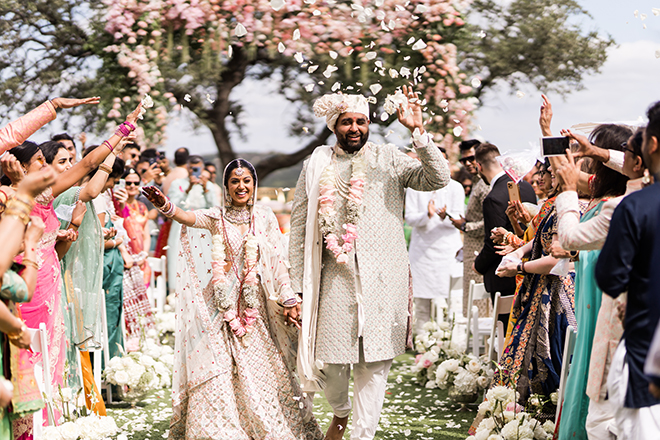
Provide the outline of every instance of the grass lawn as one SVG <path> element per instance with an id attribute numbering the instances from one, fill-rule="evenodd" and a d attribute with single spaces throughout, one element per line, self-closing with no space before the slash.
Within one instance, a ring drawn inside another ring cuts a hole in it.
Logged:
<path id="1" fill-rule="evenodd" d="M 470 425 L 476 413 L 476 404 L 470 406 L 471 412 L 458 412 L 460 405 L 453 404 L 447 397 L 447 391 L 437 389 L 429 390 L 420 387 L 413 382 L 415 376 L 411 371 L 413 354 L 405 354 L 395 359 L 390 372 L 385 402 L 376 439 L 465 439 Z M 114 417 L 123 434 L 128 440 L 157 439 L 167 438 L 170 418 L 172 413 L 169 390 L 161 390 L 147 396 L 144 402 L 147 406 L 128 409 L 116 409 L 108 410 L 108 414 Z M 323 396 L 320 394 L 315 397 L 315 414 L 323 430 L 327 428 L 332 418 L 332 410 Z M 347 433 L 344 438 L 350 438 Z"/>

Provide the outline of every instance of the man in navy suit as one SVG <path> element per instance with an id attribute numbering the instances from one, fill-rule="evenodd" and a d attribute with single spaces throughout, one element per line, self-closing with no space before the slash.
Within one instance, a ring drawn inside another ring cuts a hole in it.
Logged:
<path id="1" fill-rule="evenodd" d="M 498 277 L 495 272 L 503 257 L 497 254 L 497 250 L 490 236 L 493 228 L 502 227 L 509 231 L 513 229 L 509 219 L 505 212 L 508 206 L 509 196 L 507 185 L 512 180 L 503 170 L 496 158 L 501 154 L 495 145 L 488 143 L 482 143 L 475 151 L 475 156 L 479 173 L 486 183 L 490 185 L 490 192 L 483 202 L 484 230 L 485 234 L 483 247 L 480 253 L 476 258 L 474 264 L 475 270 L 484 276 L 485 287 L 494 301 L 495 292 L 500 292 L 502 296 L 514 295 L 516 286 L 514 277 Z M 519 184 L 521 202 L 536 203 L 536 196 L 531 184 L 521 180 Z"/>

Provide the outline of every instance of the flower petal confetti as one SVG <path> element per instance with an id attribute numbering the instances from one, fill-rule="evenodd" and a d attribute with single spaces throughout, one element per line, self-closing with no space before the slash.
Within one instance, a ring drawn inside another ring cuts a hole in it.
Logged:
<path id="1" fill-rule="evenodd" d="M 294 54 L 294 58 L 298 63 L 302 63 L 304 59 L 302 54 L 301 52 L 297 52 Z"/>
<path id="2" fill-rule="evenodd" d="M 660 50 L 656 50 L 655 52 L 655 56 L 656 58 L 660 58 Z"/>
<path id="3" fill-rule="evenodd" d="M 481 80 L 478 78 L 476 77 L 472 79 L 471 82 L 472 87 L 476 88 L 480 87 L 481 83 Z"/>
<path id="4" fill-rule="evenodd" d="M 232 58 L 233 54 L 233 46 L 230 45 L 228 48 L 227 52 L 227 56 L 228 58 Z"/>
<path id="5" fill-rule="evenodd" d="M 372 60 L 376 58 L 377 56 L 377 52 L 373 51 L 372 51 L 365 53 L 365 58 L 368 60 Z"/>
<path id="6" fill-rule="evenodd" d="M 463 128 L 459 126 L 457 126 L 453 128 L 453 132 L 454 136 L 459 137 L 460 137 L 463 131 Z"/>
<path id="7" fill-rule="evenodd" d="M 516 93 L 517 98 L 523 98 L 525 95 L 525 93 L 519 90 Z"/>
<path id="8" fill-rule="evenodd" d="M 207 93 L 206 96 L 206 100 L 210 103 L 212 104 L 216 101 L 212 99 L 211 100 L 210 94 Z"/>
<path id="9" fill-rule="evenodd" d="M 247 31 L 244 25 L 240 23 L 238 23 L 235 29 L 235 35 L 238 37 L 242 37 L 246 35 L 247 33 Z"/>
<path id="10" fill-rule="evenodd" d="M 370 90 L 374 95 L 378 93 L 382 90 L 383 87 L 379 84 L 374 84 L 369 87 Z"/>
<path id="11" fill-rule="evenodd" d="M 654 16 L 659 16 L 660 14 L 660 8 L 652 8 L 652 12 Z"/>
<path id="12" fill-rule="evenodd" d="M 285 45 L 281 42 L 278 45 L 278 49 L 279 53 L 283 53 L 286 49 Z"/>
<path id="13" fill-rule="evenodd" d="M 299 29 L 295 29 L 293 33 L 292 39 L 295 41 L 300 39 L 301 37 L 300 31 Z"/>
<path id="14" fill-rule="evenodd" d="M 319 67 L 318 65 L 311 65 L 308 69 L 308 73 L 310 73 L 310 74 L 316 71 Z"/>
<path id="15" fill-rule="evenodd" d="M 406 44 L 409 45 L 413 44 L 415 42 L 416 38 L 415 37 L 411 37 L 407 40 Z"/>
<path id="16" fill-rule="evenodd" d="M 339 69 L 334 65 L 329 65 L 325 70 L 323 73 L 323 76 L 327 77 L 325 78 L 330 78 L 333 72 L 337 71 Z"/>
<path id="17" fill-rule="evenodd" d="M 331 88 L 332 91 L 334 92 L 339 89 L 341 88 L 341 84 L 339 82 L 335 82 Z"/>
<path id="18" fill-rule="evenodd" d="M 190 102 L 191 100 L 191 96 L 190 94 L 186 94 L 183 99 L 187 102 Z"/>
<path id="19" fill-rule="evenodd" d="M 413 50 L 419 50 L 423 49 L 427 47 L 426 43 L 422 40 L 421 39 L 417 41 L 412 47 Z"/>
<path id="20" fill-rule="evenodd" d="M 271 7 L 276 11 L 278 11 L 285 5 L 285 1 L 283 0 L 271 0 L 270 5 L 271 3 Z"/>
<path id="21" fill-rule="evenodd" d="M 309 84 L 305 86 L 304 87 L 307 92 L 312 92 L 315 86 L 315 84 L 311 83 L 313 84 Z"/>
<path id="22" fill-rule="evenodd" d="M 480 30 L 478 34 L 479 37 L 483 39 L 484 38 L 487 36 L 486 32 L 484 30 Z"/>
<path id="23" fill-rule="evenodd" d="M 329 55 L 333 60 L 336 59 L 337 59 L 338 55 L 339 54 L 335 51 L 329 51 Z"/>

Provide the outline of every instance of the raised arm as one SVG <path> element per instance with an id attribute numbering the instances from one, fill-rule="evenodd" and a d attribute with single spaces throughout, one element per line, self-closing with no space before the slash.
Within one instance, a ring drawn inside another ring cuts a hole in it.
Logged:
<path id="1" fill-rule="evenodd" d="M 52 186 L 53 196 L 56 197 L 63 192 L 75 184 L 91 171 L 98 167 L 105 158 L 115 150 L 123 137 L 127 137 L 134 129 L 141 107 L 140 103 L 135 110 L 127 116 L 126 120 L 108 140 L 104 142 L 102 146 L 95 149 L 72 167 L 58 176 L 56 183 Z M 120 151 L 118 147 L 116 151 Z"/>
<path id="2" fill-rule="evenodd" d="M 183 210 L 175 205 L 155 186 L 147 186 L 142 189 L 142 191 L 145 196 L 154 206 L 157 209 L 165 216 L 186 226 L 193 226 L 196 222 L 196 215 L 192 212 Z"/>

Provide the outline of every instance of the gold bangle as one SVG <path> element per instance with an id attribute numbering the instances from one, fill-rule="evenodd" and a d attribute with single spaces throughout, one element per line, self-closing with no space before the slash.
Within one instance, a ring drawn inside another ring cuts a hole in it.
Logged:
<path id="1" fill-rule="evenodd" d="M 3 218 L 10 217 L 15 217 L 19 220 L 26 226 L 27 226 L 30 221 L 30 219 L 29 215 L 23 212 L 13 209 L 6 209 L 4 215 L 3 213 Z"/>
<path id="2" fill-rule="evenodd" d="M 31 203 L 23 199 L 15 197 L 6 202 L 7 209 L 12 208 L 26 212 L 30 214 L 33 208 L 33 203 Z"/>
<path id="3" fill-rule="evenodd" d="M 109 174 L 112 172 L 112 167 L 111 167 L 103 163 L 99 165 L 99 171 L 101 171 L 105 172 Z"/>
<path id="4" fill-rule="evenodd" d="M 38 264 L 34 261 L 28 258 L 25 258 L 25 256 L 22 260 L 22 264 L 25 266 L 30 266 L 38 270 L 39 268 Z"/>
<path id="5" fill-rule="evenodd" d="M 22 324 L 20 331 L 17 333 L 7 333 L 7 335 L 8 339 L 12 340 L 16 340 L 21 338 L 26 330 L 27 330 L 27 327 L 25 323 L 21 320 Z"/>

